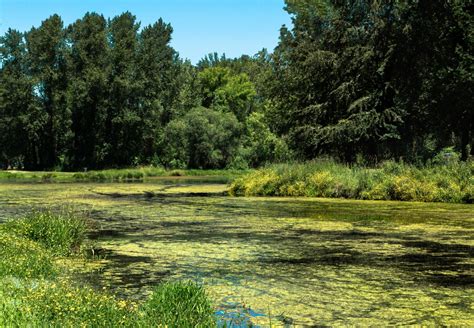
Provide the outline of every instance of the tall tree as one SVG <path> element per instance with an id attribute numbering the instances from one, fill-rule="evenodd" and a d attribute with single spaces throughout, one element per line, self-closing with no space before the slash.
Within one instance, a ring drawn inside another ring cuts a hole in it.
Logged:
<path id="1" fill-rule="evenodd" d="M 269 116 L 281 134 L 288 134 L 293 146 L 304 157 L 311 158 L 322 153 L 338 156 L 351 161 L 358 151 L 375 160 L 388 157 L 401 156 L 413 160 L 422 155 L 429 137 L 434 135 L 438 148 L 447 143 L 441 137 L 440 129 L 448 134 L 461 135 L 460 148 L 465 148 L 471 137 L 470 132 L 458 133 L 455 128 L 464 131 L 472 130 L 472 116 L 468 104 L 472 99 L 472 83 L 466 75 L 472 74 L 472 57 L 467 56 L 473 44 L 469 40 L 472 18 L 468 6 L 461 1 L 423 0 L 412 2 L 389 0 L 326 1 L 322 0 L 287 0 L 287 11 L 293 16 L 293 30 L 282 27 L 280 43 L 273 56 L 274 79 L 268 82 L 273 108 Z M 456 102 L 455 118 L 463 118 L 462 126 L 451 120 L 446 105 L 455 99 L 464 99 Z M 439 126 L 440 116 L 452 122 L 444 127 Z"/>
<path id="2" fill-rule="evenodd" d="M 108 89 L 107 79 L 109 70 L 108 58 L 107 23 L 103 16 L 93 13 L 87 13 L 84 17 L 68 27 L 68 40 L 71 46 L 71 53 L 69 57 L 69 104 L 72 114 L 72 125 L 73 141 L 70 149 L 71 167 L 76 168 L 89 167 L 93 168 L 104 165 L 105 121 L 107 113 Z"/>
<path id="3" fill-rule="evenodd" d="M 5 168 L 10 166 L 31 169 L 40 169 L 40 151 L 39 147 L 41 135 L 41 130 L 47 118 L 40 110 L 38 100 L 33 91 L 34 84 L 29 74 L 26 50 L 24 39 L 24 34 L 10 28 L 4 36 L 0 38 L 0 56 L 2 64 L 0 78 L 0 161 Z"/>
<path id="4" fill-rule="evenodd" d="M 140 87 L 136 69 L 137 57 L 137 37 L 139 25 L 136 21 L 136 17 L 129 12 L 125 12 L 109 21 L 109 35 L 111 48 L 109 58 L 111 67 L 108 82 L 110 87 L 106 125 L 107 136 L 106 161 L 109 165 L 118 165 L 123 166 L 132 164 L 135 158 L 139 156 L 141 141 L 140 131 L 141 127 L 141 121 L 138 109 L 138 95 Z"/>
<path id="5" fill-rule="evenodd" d="M 173 30 L 170 24 L 167 24 L 161 19 L 152 25 L 147 26 L 140 32 L 139 39 L 137 60 L 138 80 L 140 84 L 139 115 L 142 122 L 141 129 L 142 152 L 141 155 L 145 161 L 150 159 L 157 151 L 158 146 L 162 138 L 163 128 L 173 117 L 174 103 L 178 97 L 179 89 L 177 82 L 177 77 L 179 74 L 179 64 L 176 52 L 170 45 L 172 32 Z"/>
<path id="6" fill-rule="evenodd" d="M 39 148 L 40 160 L 40 166 L 43 168 L 52 168 L 59 163 L 59 157 L 64 151 L 70 137 L 70 112 L 68 111 L 66 95 L 67 91 L 67 69 L 66 60 L 67 48 L 65 40 L 65 32 L 61 18 L 56 14 L 43 21 L 39 28 L 34 28 L 26 34 L 29 65 L 34 82 L 35 93 L 37 94 L 41 102 L 42 109 L 46 116 L 46 122 L 42 128 Z"/>

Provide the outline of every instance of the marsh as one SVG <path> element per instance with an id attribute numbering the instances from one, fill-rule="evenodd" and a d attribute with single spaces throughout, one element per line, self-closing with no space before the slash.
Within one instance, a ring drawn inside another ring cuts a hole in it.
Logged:
<path id="1" fill-rule="evenodd" d="M 472 326 L 474 322 L 474 214 L 472 205 L 347 200 L 314 198 L 225 197 L 227 185 L 223 180 L 202 178 L 159 178 L 141 183 L 48 183 L 6 182 L 0 183 L 0 221 L 23 215 L 33 208 L 44 207 L 57 208 L 66 206 L 78 211 L 86 211 L 96 227 L 90 234 L 104 258 L 102 274 L 85 277 L 97 288 L 106 287 L 126 299 L 144 299 L 156 284 L 165 281 L 188 279 L 203 283 L 222 316 L 244 312 L 258 325 L 278 324 L 311 325 L 379 325 L 403 324 Z"/>

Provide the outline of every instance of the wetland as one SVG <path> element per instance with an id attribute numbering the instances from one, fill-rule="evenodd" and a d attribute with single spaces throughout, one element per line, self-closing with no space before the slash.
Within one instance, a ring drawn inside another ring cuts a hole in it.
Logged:
<path id="1" fill-rule="evenodd" d="M 154 286 L 165 281 L 192 280 L 204 285 L 222 320 L 243 317 L 258 326 L 314 326 L 343 325 L 384 326 L 397 324 L 473 326 L 474 321 L 474 213 L 472 205 L 458 204 L 370 201 L 315 198 L 255 197 L 228 197 L 226 180 L 213 177 L 177 177 L 154 179 L 139 183 L 35 183 L 10 181 L 0 183 L 0 222 L 26 214 L 33 208 L 67 208 L 87 213 L 95 227 L 89 235 L 102 259 L 100 274 L 87 273 L 80 277 L 99 289 L 105 288 L 126 299 L 141 300 L 150 294 Z"/>

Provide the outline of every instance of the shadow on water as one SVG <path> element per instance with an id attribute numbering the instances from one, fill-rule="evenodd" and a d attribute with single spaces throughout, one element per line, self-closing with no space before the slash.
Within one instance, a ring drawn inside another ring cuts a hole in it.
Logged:
<path id="1" fill-rule="evenodd" d="M 86 277 L 96 286 L 110 288 L 119 295 L 142 300 L 155 285 L 167 280 L 190 279 L 205 283 L 218 307 L 218 315 L 227 322 L 244 325 L 250 321 L 265 326 L 272 317 L 277 325 L 316 326 L 341 325 L 384 326 L 392 324 L 409 324 L 470 326 L 474 321 L 472 295 L 474 284 L 474 245 L 472 241 L 474 222 L 472 207 L 443 204 L 421 204 L 390 202 L 369 202 L 315 199 L 226 198 L 220 186 L 178 180 L 164 184 L 136 184 L 32 185 L 30 189 L 24 184 L 0 191 L 0 217 L 20 215 L 31 206 L 41 204 L 56 206 L 68 203 L 88 212 L 95 226 L 89 237 L 98 245 L 98 255 L 104 259 L 103 273 Z"/>

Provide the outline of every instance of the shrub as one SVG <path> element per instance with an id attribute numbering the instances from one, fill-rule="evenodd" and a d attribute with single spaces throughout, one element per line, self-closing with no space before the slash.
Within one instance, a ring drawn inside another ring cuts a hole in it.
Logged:
<path id="1" fill-rule="evenodd" d="M 334 187 L 334 177 L 327 171 L 320 171 L 313 174 L 309 176 L 308 180 L 308 186 L 312 195 L 317 196 L 324 197 L 328 197 L 332 196 L 332 191 Z"/>

